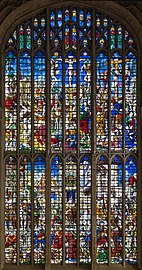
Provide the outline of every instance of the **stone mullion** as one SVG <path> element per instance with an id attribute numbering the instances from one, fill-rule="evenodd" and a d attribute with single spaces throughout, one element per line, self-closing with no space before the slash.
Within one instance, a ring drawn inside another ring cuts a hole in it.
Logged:
<path id="1" fill-rule="evenodd" d="M 136 78 L 138 78 L 137 81 L 137 125 L 137 149 L 140 149 L 140 151 L 137 150 L 138 155 L 137 172 L 138 170 L 137 177 L 137 221 L 137 248 L 138 256 L 137 254 L 138 264 L 138 269 L 141 269 L 142 267 L 142 230 L 141 232 L 142 224 L 142 206 L 141 208 L 142 202 L 142 180 L 141 182 L 142 176 L 142 170 L 141 172 L 142 164 L 142 142 L 141 138 L 142 130 L 142 99 L 140 95 L 140 91 L 142 82 L 142 75 L 139 74 L 142 74 L 142 56 L 138 54 L 137 59 L 137 69 L 136 74 L 137 74 Z"/>
<path id="2" fill-rule="evenodd" d="M 33 24 L 33 19 L 32 17 L 31 36 L 31 40 L 32 38 L 31 45 L 32 50 L 31 55 L 31 150 L 32 156 L 33 158 L 34 152 L 34 51 L 33 53 L 34 45 L 34 40 L 33 33 L 34 29 Z M 31 261 L 32 267 L 34 264 L 34 167 L 33 160 L 32 158 L 31 164 Z"/>
<path id="3" fill-rule="evenodd" d="M 95 37 L 96 27 L 94 21 L 95 23 L 95 11 L 93 8 L 92 15 L 92 29 L 91 27 L 92 35 L 92 60 L 91 58 L 92 62 L 91 68 L 92 72 L 91 82 L 92 84 L 91 95 L 92 93 L 91 105 L 92 109 L 91 122 L 91 132 L 92 146 L 91 144 L 92 152 L 92 169 L 91 178 L 92 184 L 91 182 L 92 190 L 92 203 L 91 210 L 92 222 L 91 226 L 92 230 L 92 244 L 91 251 L 92 249 L 91 259 L 92 257 L 91 264 L 91 270 L 94 270 L 96 267 L 96 251 L 97 247 L 96 228 L 96 42 Z"/>
<path id="4" fill-rule="evenodd" d="M 47 127 L 46 144 L 47 149 L 46 150 L 47 155 L 46 156 L 46 194 L 45 192 L 46 200 L 46 219 L 45 217 L 46 223 L 46 237 L 45 244 L 46 242 L 45 261 L 45 270 L 50 270 L 51 259 L 50 244 L 50 233 L 51 213 L 51 206 L 50 208 L 51 201 L 50 197 L 51 191 L 51 173 L 50 154 L 51 149 L 50 142 L 50 129 L 49 125 L 50 121 L 50 37 L 50 12 L 48 8 L 46 11 L 46 58 L 46 87 L 45 91 L 46 97 L 46 123 Z"/>
<path id="5" fill-rule="evenodd" d="M 5 236 L 5 230 L 4 226 L 5 222 L 5 196 L 4 198 L 5 190 L 5 185 L 4 181 L 5 177 L 5 165 L 3 161 L 3 156 L 2 154 L 4 150 L 4 131 L 5 133 L 4 124 L 4 115 L 3 110 L 4 109 L 0 108 L 0 139 L 1 137 L 0 144 L 0 168 L 1 166 L 0 175 L 0 181 L 1 185 L 0 192 L 0 228 L 0 237 L 1 241 L 0 248 L 0 270 L 2 270 L 4 265 L 4 257 L 5 243 L 5 239 L 4 234 Z"/>
<path id="6" fill-rule="evenodd" d="M 122 154 L 123 152 L 125 157 L 125 50 L 124 52 L 125 45 L 124 34 L 124 30 L 123 28 L 122 37 L 122 96 L 123 94 L 122 101 L 122 114 L 123 112 L 122 121 L 122 133 L 123 131 L 122 140 Z M 123 244 L 122 251 L 122 263 L 124 267 L 125 265 L 125 172 L 124 159 L 123 162 L 123 172 L 122 179 L 123 177 L 122 186 L 122 246 Z"/>

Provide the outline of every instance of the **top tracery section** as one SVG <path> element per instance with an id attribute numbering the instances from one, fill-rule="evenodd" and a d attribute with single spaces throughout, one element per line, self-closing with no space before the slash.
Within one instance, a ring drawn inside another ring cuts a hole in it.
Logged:
<path id="1" fill-rule="evenodd" d="M 92 48 L 93 37 L 95 37 L 96 45 L 97 48 L 104 48 L 109 50 L 116 49 L 120 49 L 124 50 L 128 49 L 137 49 L 133 39 L 131 35 L 118 21 L 98 12 L 93 12 L 92 8 L 89 9 L 85 8 L 71 7 L 66 8 L 55 8 L 49 11 L 46 17 L 46 13 L 40 14 L 20 24 L 13 32 L 10 36 L 7 43 L 6 48 L 7 50 L 9 48 L 17 50 L 27 49 L 28 50 L 32 50 L 43 47 L 47 42 L 46 36 L 47 34 L 47 19 L 50 26 L 49 36 L 50 34 L 50 49 L 65 49 L 63 50 L 71 49 L 75 50 L 85 48 Z M 91 30 L 94 29 L 94 32 Z"/>

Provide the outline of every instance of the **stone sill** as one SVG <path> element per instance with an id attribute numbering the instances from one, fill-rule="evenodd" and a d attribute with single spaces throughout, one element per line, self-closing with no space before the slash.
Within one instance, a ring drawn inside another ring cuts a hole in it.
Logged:
<path id="1" fill-rule="evenodd" d="M 132 266 L 128 265 L 124 266 L 120 265 L 110 265 L 112 266 L 104 265 L 94 265 L 94 267 L 91 267 L 91 265 L 75 266 L 77 265 L 64 265 L 66 266 L 58 265 L 50 265 L 50 267 L 45 268 L 45 265 L 37 265 L 33 266 L 27 265 L 18 265 L 20 266 L 12 265 L 8 265 L 8 264 L 4 266 L 3 270 L 44 270 L 48 269 L 53 270 L 138 270 L 138 267 L 136 266 Z"/>

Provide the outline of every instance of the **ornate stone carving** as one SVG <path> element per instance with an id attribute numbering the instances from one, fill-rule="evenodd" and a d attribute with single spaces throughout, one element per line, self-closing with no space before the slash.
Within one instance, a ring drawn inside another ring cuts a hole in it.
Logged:
<path id="1" fill-rule="evenodd" d="M 0 118 L 1 120 L 4 115 L 4 111 L 0 106 Z"/>
<path id="2" fill-rule="evenodd" d="M 29 1 L 32 1 L 30 0 L 1 0 L 0 3 L 0 25 L 2 22 L 6 17 L 7 16 L 15 9 L 20 6 Z"/>
<path id="3" fill-rule="evenodd" d="M 116 2 L 122 6 L 125 7 L 129 7 L 129 6 L 134 4 L 134 3 L 138 1 L 128 0 L 130 1 L 114 1 Z"/>
<path id="4" fill-rule="evenodd" d="M 30 0 L 9 0 L 9 2 L 8 0 L 9 4 L 13 6 L 13 7 L 17 7 L 29 1 L 32 1 Z"/>

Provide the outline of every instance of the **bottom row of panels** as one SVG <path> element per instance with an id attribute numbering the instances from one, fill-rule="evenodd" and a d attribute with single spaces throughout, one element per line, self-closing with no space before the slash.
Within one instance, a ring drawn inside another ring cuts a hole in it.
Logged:
<path id="1" fill-rule="evenodd" d="M 33 164 L 27 156 L 22 158 L 18 167 L 15 159 L 11 156 L 6 160 L 5 171 L 5 262 L 11 264 L 21 263 L 22 264 L 32 264 L 32 256 L 35 264 L 45 264 L 45 257 L 46 217 L 51 206 L 51 228 L 50 235 L 51 257 L 51 263 L 61 264 L 64 260 L 66 264 L 75 264 L 79 261 L 82 265 L 91 263 L 92 251 L 93 244 L 91 234 L 93 224 L 91 219 L 92 205 L 92 183 L 95 181 L 96 191 L 96 233 L 97 237 L 96 250 L 96 260 L 98 264 L 107 264 L 110 256 L 112 264 L 122 263 L 122 258 L 125 259 L 126 263 L 133 264 L 137 263 L 137 232 L 136 223 L 137 215 L 136 211 L 137 207 L 137 187 L 136 183 L 137 175 L 137 165 L 133 156 L 129 156 L 124 165 L 120 157 L 116 155 L 113 159 L 110 166 L 106 157 L 102 156 L 97 159 L 97 168 L 95 180 L 92 178 L 91 167 L 91 161 L 88 156 L 84 156 L 78 165 L 75 157 L 71 156 L 66 160 L 65 169 L 59 157 L 55 156 L 51 161 L 51 205 L 46 210 L 46 180 L 47 172 L 45 160 L 42 156 L 38 156 Z"/>

